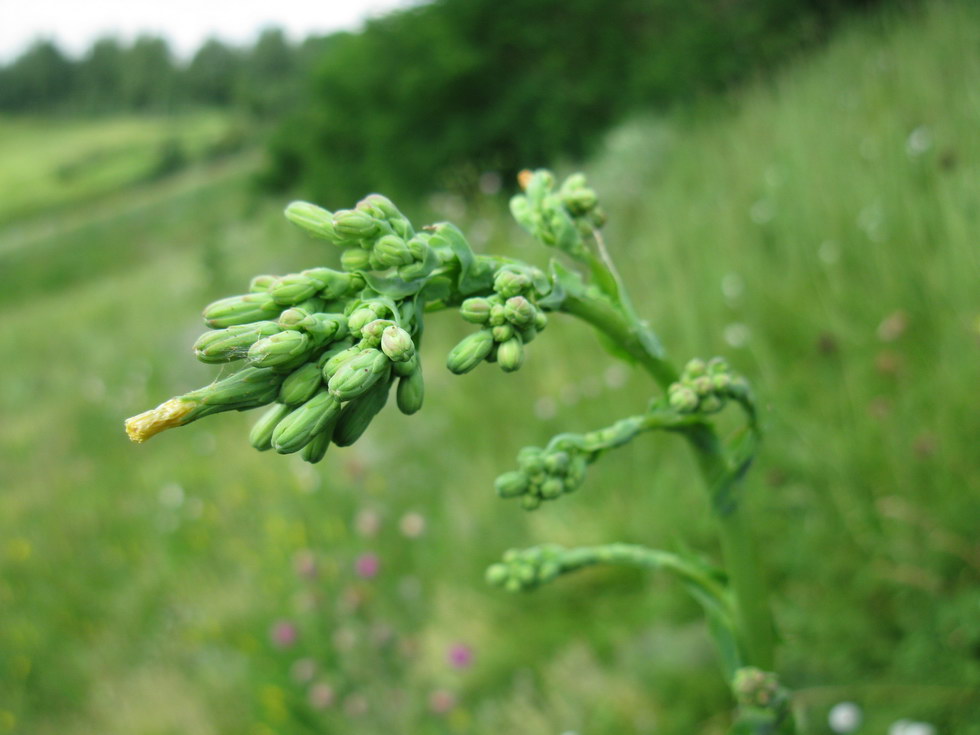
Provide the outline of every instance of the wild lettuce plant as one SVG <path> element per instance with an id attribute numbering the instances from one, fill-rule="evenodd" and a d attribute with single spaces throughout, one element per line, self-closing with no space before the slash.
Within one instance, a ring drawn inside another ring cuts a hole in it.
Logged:
<path id="1" fill-rule="evenodd" d="M 692 448 L 716 518 L 724 558 L 714 567 L 696 556 L 620 543 L 578 549 L 547 545 L 509 551 L 485 573 L 489 583 L 514 592 L 528 591 L 587 566 L 613 564 L 646 567 L 674 574 L 703 609 L 738 708 L 732 733 L 792 733 L 789 697 L 773 673 L 775 635 L 765 586 L 743 509 L 744 482 L 761 438 L 755 403 L 749 383 L 721 358 L 689 360 L 680 371 L 672 364 L 655 332 L 636 312 L 600 235 L 605 216 L 583 174 L 570 175 L 559 187 L 549 170 L 521 173 L 521 192 L 509 202 L 514 219 L 539 243 L 559 252 L 546 271 L 512 258 L 475 253 L 458 227 L 443 222 L 417 230 L 387 197 L 372 193 L 351 209 L 332 212 L 307 202 L 293 202 L 285 211 L 287 218 L 308 233 L 339 247 L 341 270 L 319 267 L 279 277 L 261 274 L 251 281 L 248 293 L 219 300 L 204 309 L 204 321 L 212 330 L 198 338 L 193 350 L 204 363 L 236 363 L 242 366 L 231 375 L 125 421 L 130 439 L 140 443 L 165 429 L 185 425 L 210 414 L 268 406 L 251 431 L 249 441 L 255 449 L 297 454 L 313 464 L 322 460 L 331 445 L 348 446 L 357 441 L 394 393 L 399 411 L 411 415 L 423 406 L 424 382 L 419 354 L 426 314 L 452 308 L 475 329 L 449 352 L 446 364 L 452 373 L 465 374 L 487 361 L 510 373 L 522 367 L 530 344 L 546 328 L 551 314 L 574 316 L 595 328 L 614 355 L 644 368 L 661 390 L 641 412 L 585 434 L 562 433 L 540 447 L 526 447 L 517 456 L 517 468 L 497 477 L 496 492 L 531 511 L 581 487 L 590 464 L 643 433 L 659 431 L 681 435 Z M 732 405 L 742 415 L 740 430 L 723 439 L 711 418 Z"/>

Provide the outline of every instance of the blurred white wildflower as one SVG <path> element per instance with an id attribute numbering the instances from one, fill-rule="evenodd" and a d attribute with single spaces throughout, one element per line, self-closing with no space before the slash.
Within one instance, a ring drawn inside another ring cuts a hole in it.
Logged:
<path id="1" fill-rule="evenodd" d="M 842 702 L 835 705 L 828 713 L 828 724 L 833 732 L 842 734 L 854 732 L 861 724 L 863 718 L 861 708 L 856 704 L 852 702 Z"/>
<path id="2" fill-rule="evenodd" d="M 931 149 L 933 141 L 931 132 L 927 126 L 919 126 L 910 133 L 906 141 L 906 153 L 911 157 L 917 157 L 927 152 Z"/>
<path id="3" fill-rule="evenodd" d="M 725 327 L 723 335 L 727 344 L 734 348 L 740 348 L 745 346 L 748 342 L 751 336 L 750 328 L 742 323 L 736 322 L 730 324 Z"/>

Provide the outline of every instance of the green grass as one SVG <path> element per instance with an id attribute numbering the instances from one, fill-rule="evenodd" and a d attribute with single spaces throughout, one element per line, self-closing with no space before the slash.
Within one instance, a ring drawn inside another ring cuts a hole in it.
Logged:
<path id="1" fill-rule="evenodd" d="M 0 223 L 43 212 L 50 214 L 53 209 L 87 201 L 166 172 L 168 167 L 179 166 L 181 160 L 203 157 L 236 130 L 227 116 L 211 113 L 202 113 L 193 116 L 96 118 L 86 121 L 67 119 L 0 117 L 0 158 L 3 162 L 4 195 L 0 201 Z"/>
<path id="2" fill-rule="evenodd" d="M 225 414 L 133 447 L 122 434 L 121 419 L 212 378 L 190 355 L 203 303 L 241 288 L 256 272 L 287 272 L 335 257 L 287 227 L 278 201 L 255 200 L 246 183 L 255 163 L 247 154 L 65 208 L 48 221 L 15 222 L 0 232 L 4 373 L 0 390 L 0 733 L 65 734 L 362 733 L 724 733 L 726 693 L 696 608 L 669 580 L 638 572 L 590 569 L 528 596 L 510 597 L 482 585 L 482 569 L 509 546 L 624 541 L 717 553 L 707 504 L 682 443 L 669 437 L 646 438 L 595 464 L 582 491 L 531 515 L 493 496 L 492 482 L 524 444 L 543 444 L 555 431 L 592 429 L 643 406 L 654 390 L 640 373 L 621 372 L 583 328 L 554 319 L 514 376 L 486 367 L 457 379 L 441 366 L 446 352 L 467 326 L 449 315 L 433 316 L 426 334 L 427 406 L 411 419 L 386 410 L 362 441 L 311 469 L 296 458 L 254 453 L 245 442 L 250 417 Z M 980 115 L 980 13 L 965 2 L 939 5 L 900 21 L 864 21 L 792 69 L 688 116 L 636 121 L 616 131 L 588 169 L 611 211 L 608 241 L 638 304 L 677 358 L 724 353 L 753 379 L 766 407 L 767 445 L 753 476 L 750 499 L 784 639 L 779 668 L 798 695 L 807 733 L 826 734 L 826 710 L 840 700 L 863 705 L 868 735 L 901 718 L 930 721 L 942 735 L 977 735 L 980 718 L 980 555 L 974 536 L 980 501 L 975 394 L 978 330 Z M 485 250 L 502 248 L 545 261 L 503 216 L 504 203 L 488 200 L 471 206 L 461 221 Z M 282 618 L 299 626 L 298 644 L 282 651 L 269 642 L 269 627 Z M 352 561 L 367 550 L 380 554 L 383 572 L 372 582 L 354 576 Z M 309 686 L 320 679 L 335 687 L 338 702 L 321 712 L 308 705 Z M 444 659 L 456 641 L 474 647 L 474 666 L 454 671 Z M 398 525 L 408 511 L 425 516 L 425 535 L 408 539 Z M 458 703 L 446 716 L 430 712 L 430 695 L 452 691 Z M 296 555 L 308 549 L 317 561 L 315 580 L 295 574 Z M 52 137 L 54 169 L 79 152 Z M 298 679 L 304 658 L 316 661 L 314 682 Z M 377 513 L 381 527 L 372 535 L 364 513 Z"/>

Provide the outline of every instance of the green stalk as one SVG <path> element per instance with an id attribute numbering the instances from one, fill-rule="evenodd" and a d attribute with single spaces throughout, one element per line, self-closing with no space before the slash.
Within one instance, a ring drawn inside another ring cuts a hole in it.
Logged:
<path id="1" fill-rule="evenodd" d="M 767 590 L 750 533 L 741 507 L 734 496 L 739 479 L 730 466 L 721 442 L 710 423 L 699 423 L 682 431 L 693 448 L 702 478 L 712 500 L 712 505 L 718 522 L 722 549 L 734 599 L 736 623 L 745 660 L 741 663 L 769 670 L 773 668 L 775 636 Z M 645 326 L 600 294 L 586 288 L 571 290 L 566 296 L 561 310 L 589 323 L 635 359 L 664 390 L 677 378 L 678 372 L 666 359 L 662 351 L 650 347 L 658 343 L 641 337 Z"/>

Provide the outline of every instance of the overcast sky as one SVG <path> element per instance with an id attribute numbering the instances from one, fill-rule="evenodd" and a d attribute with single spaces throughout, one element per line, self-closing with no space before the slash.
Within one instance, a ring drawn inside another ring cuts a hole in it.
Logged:
<path id="1" fill-rule="evenodd" d="M 365 18 L 396 8 L 416 4 L 417 0 L 0 0 L 0 62 L 16 56 L 37 38 L 53 39 L 65 53 L 75 56 L 82 54 L 96 38 L 110 33 L 128 40 L 143 32 L 165 36 L 179 57 L 187 58 L 211 35 L 233 44 L 253 41 L 262 28 L 274 25 L 282 28 L 295 40 L 311 34 L 358 27 Z"/>

